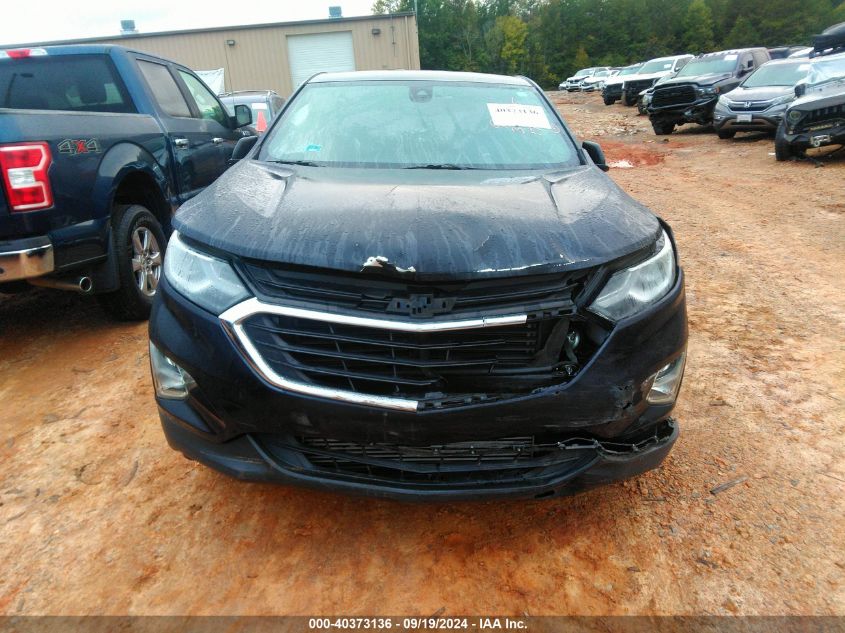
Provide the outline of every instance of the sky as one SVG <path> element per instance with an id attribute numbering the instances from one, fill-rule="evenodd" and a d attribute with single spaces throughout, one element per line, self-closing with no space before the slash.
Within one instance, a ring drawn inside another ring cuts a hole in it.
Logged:
<path id="1" fill-rule="evenodd" d="M 173 30 L 328 18 L 328 6 L 341 5 L 344 17 L 370 14 L 373 0 L 252 0 L 242 3 L 228 0 L 25 0 L 8 0 L 4 3 L 0 25 L 0 47 L 21 43 L 119 35 L 121 19 L 134 19 L 139 32 L 144 33 Z"/>

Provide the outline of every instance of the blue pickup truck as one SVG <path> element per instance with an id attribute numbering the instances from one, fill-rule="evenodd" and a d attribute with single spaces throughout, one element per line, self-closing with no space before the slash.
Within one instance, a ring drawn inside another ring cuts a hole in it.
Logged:
<path id="1" fill-rule="evenodd" d="M 245 136 L 252 119 L 248 107 L 240 106 L 232 117 L 219 100 L 192 71 L 180 64 L 117 46 L 89 45 L 0 50 L 0 292 L 16 292 L 33 285 L 94 293 L 109 312 L 120 319 L 147 319 L 161 273 L 171 217 L 178 206 L 204 189 L 226 170 L 237 142 Z"/>

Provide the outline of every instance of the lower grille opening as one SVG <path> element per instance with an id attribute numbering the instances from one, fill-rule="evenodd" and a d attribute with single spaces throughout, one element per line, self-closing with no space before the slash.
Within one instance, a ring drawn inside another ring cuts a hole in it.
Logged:
<path id="1" fill-rule="evenodd" d="M 531 436 L 424 446 L 410 446 L 382 443 L 363 444 L 320 437 L 301 437 L 261 436 L 262 445 L 272 454 L 292 467 L 297 461 L 292 455 L 305 459 L 305 464 L 300 460 L 295 467 L 316 472 L 323 476 L 417 486 L 460 485 L 537 485 L 570 472 L 574 474 L 589 465 L 596 457 L 595 447 L 587 445 L 562 448 L 557 442 L 539 443 Z"/>

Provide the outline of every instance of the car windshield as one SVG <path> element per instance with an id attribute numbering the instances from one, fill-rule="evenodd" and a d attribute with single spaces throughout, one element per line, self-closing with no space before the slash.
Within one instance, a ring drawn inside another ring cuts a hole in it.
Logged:
<path id="1" fill-rule="evenodd" d="M 622 69 L 618 74 L 619 76 L 635 74 L 639 72 L 642 66 L 633 66 L 626 68 Z"/>
<path id="2" fill-rule="evenodd" d="M 600 71 L 596 73 L 593 76 L 597 78 L 602 77 L 608 76 L 609 72 L 610 71 Z"/>
<path id="3" fill-rule="evenodd" d="M 801 80 L 806 77 L 810 69 L 810 64 L 807 62 L 797 62 L 799 63 L 777 64 L 765 64 L 758 69 L 747 78 L 742 85 L 747 88 L 752 88 L 768 86 L 793 86 Z"/>
<path id="4" fill-rule="evenodd" d="M 580 164 L 574 144 L 538 91 L 529 86 L 473 82 L 384 80 L 367 81 L 317 82 L 306 85 L 286 108 L 282 122 L 274 127 L 259 155 L 260 160 L 342 167 L 462 169 L 552 169 Z"/>
<path id="5" fill-rule="evenodd" d="M 715 57 L 709 57 L 691 61 L 679 71 L 677 77 L 686 77 L 701 76 L 713 74 L 730 73 L 737 67 L 738 54 L 727 54 L 727 55 Z"/>
<path id="6" fill-rule="evenodd" d="M 575 73 L 574 77 L 581 77 L 586 76 L 591 74 L 592 70 L 593 69 L 584 69 Z"/>
<path id="7" fill-rule="evenodd" d="M 643 65 L 638 74 L 649 74 L 671 70 L 673 65 L 673 60 L 653 60 Z"/>

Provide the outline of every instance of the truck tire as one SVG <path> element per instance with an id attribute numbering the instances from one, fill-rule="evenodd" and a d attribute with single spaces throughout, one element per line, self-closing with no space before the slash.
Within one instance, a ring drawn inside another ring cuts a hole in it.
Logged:
<path id="1" fill-rule="evenodd" d="M 736 130 L 727 130 L 723 129 L 717 131 L 718 138 L 723 140 L 732 139 L 736 136 Z"/>
<path id="2" fill-rule="evenodd" d="M 97 296 L 105 310 L 115 318 L 122 320 L 144 320 L 149 318 L 153 300 L 160 278 L 163 273 L 163 259 L 166 246 L 166 238 L 159 222 L 146 207 L 139 205 L 121 205 L 115 207 L 112 220 L 112 231 L 114 251 L 120 285 L 118 290 Z"/>
<path id="3" fill-rule="evenodd" d="M 652 125 L 655 135 L 671 135 L 675 128 L 675 124 L 667 122 L 657 121 L 652 121 Z"/>
<path id="4" fill-rule="evenodd" d="M 603 101 L 606 106 L 609 106 L 613 105 L 616 101 L 616 99 L 611 97 L 603 97 Z"/>
<path id="5" fill-rule="evenodd" d="M 636 96 L 632 98 L 628 93 L 625 93 L 623 97 L 623 101 L 624 105 L 629 106 L 629 107 L 635 105 L 637 101 L 638 97 Z"/>
<path id="6" fill-rule="evenodd" d="M 777 161 L 786 161 L 793 157 L 793 150 L 789 143 L 785 138 L 784 122 L 781 122 L 777 130 L 775 138 L 775 156 Z"/>

